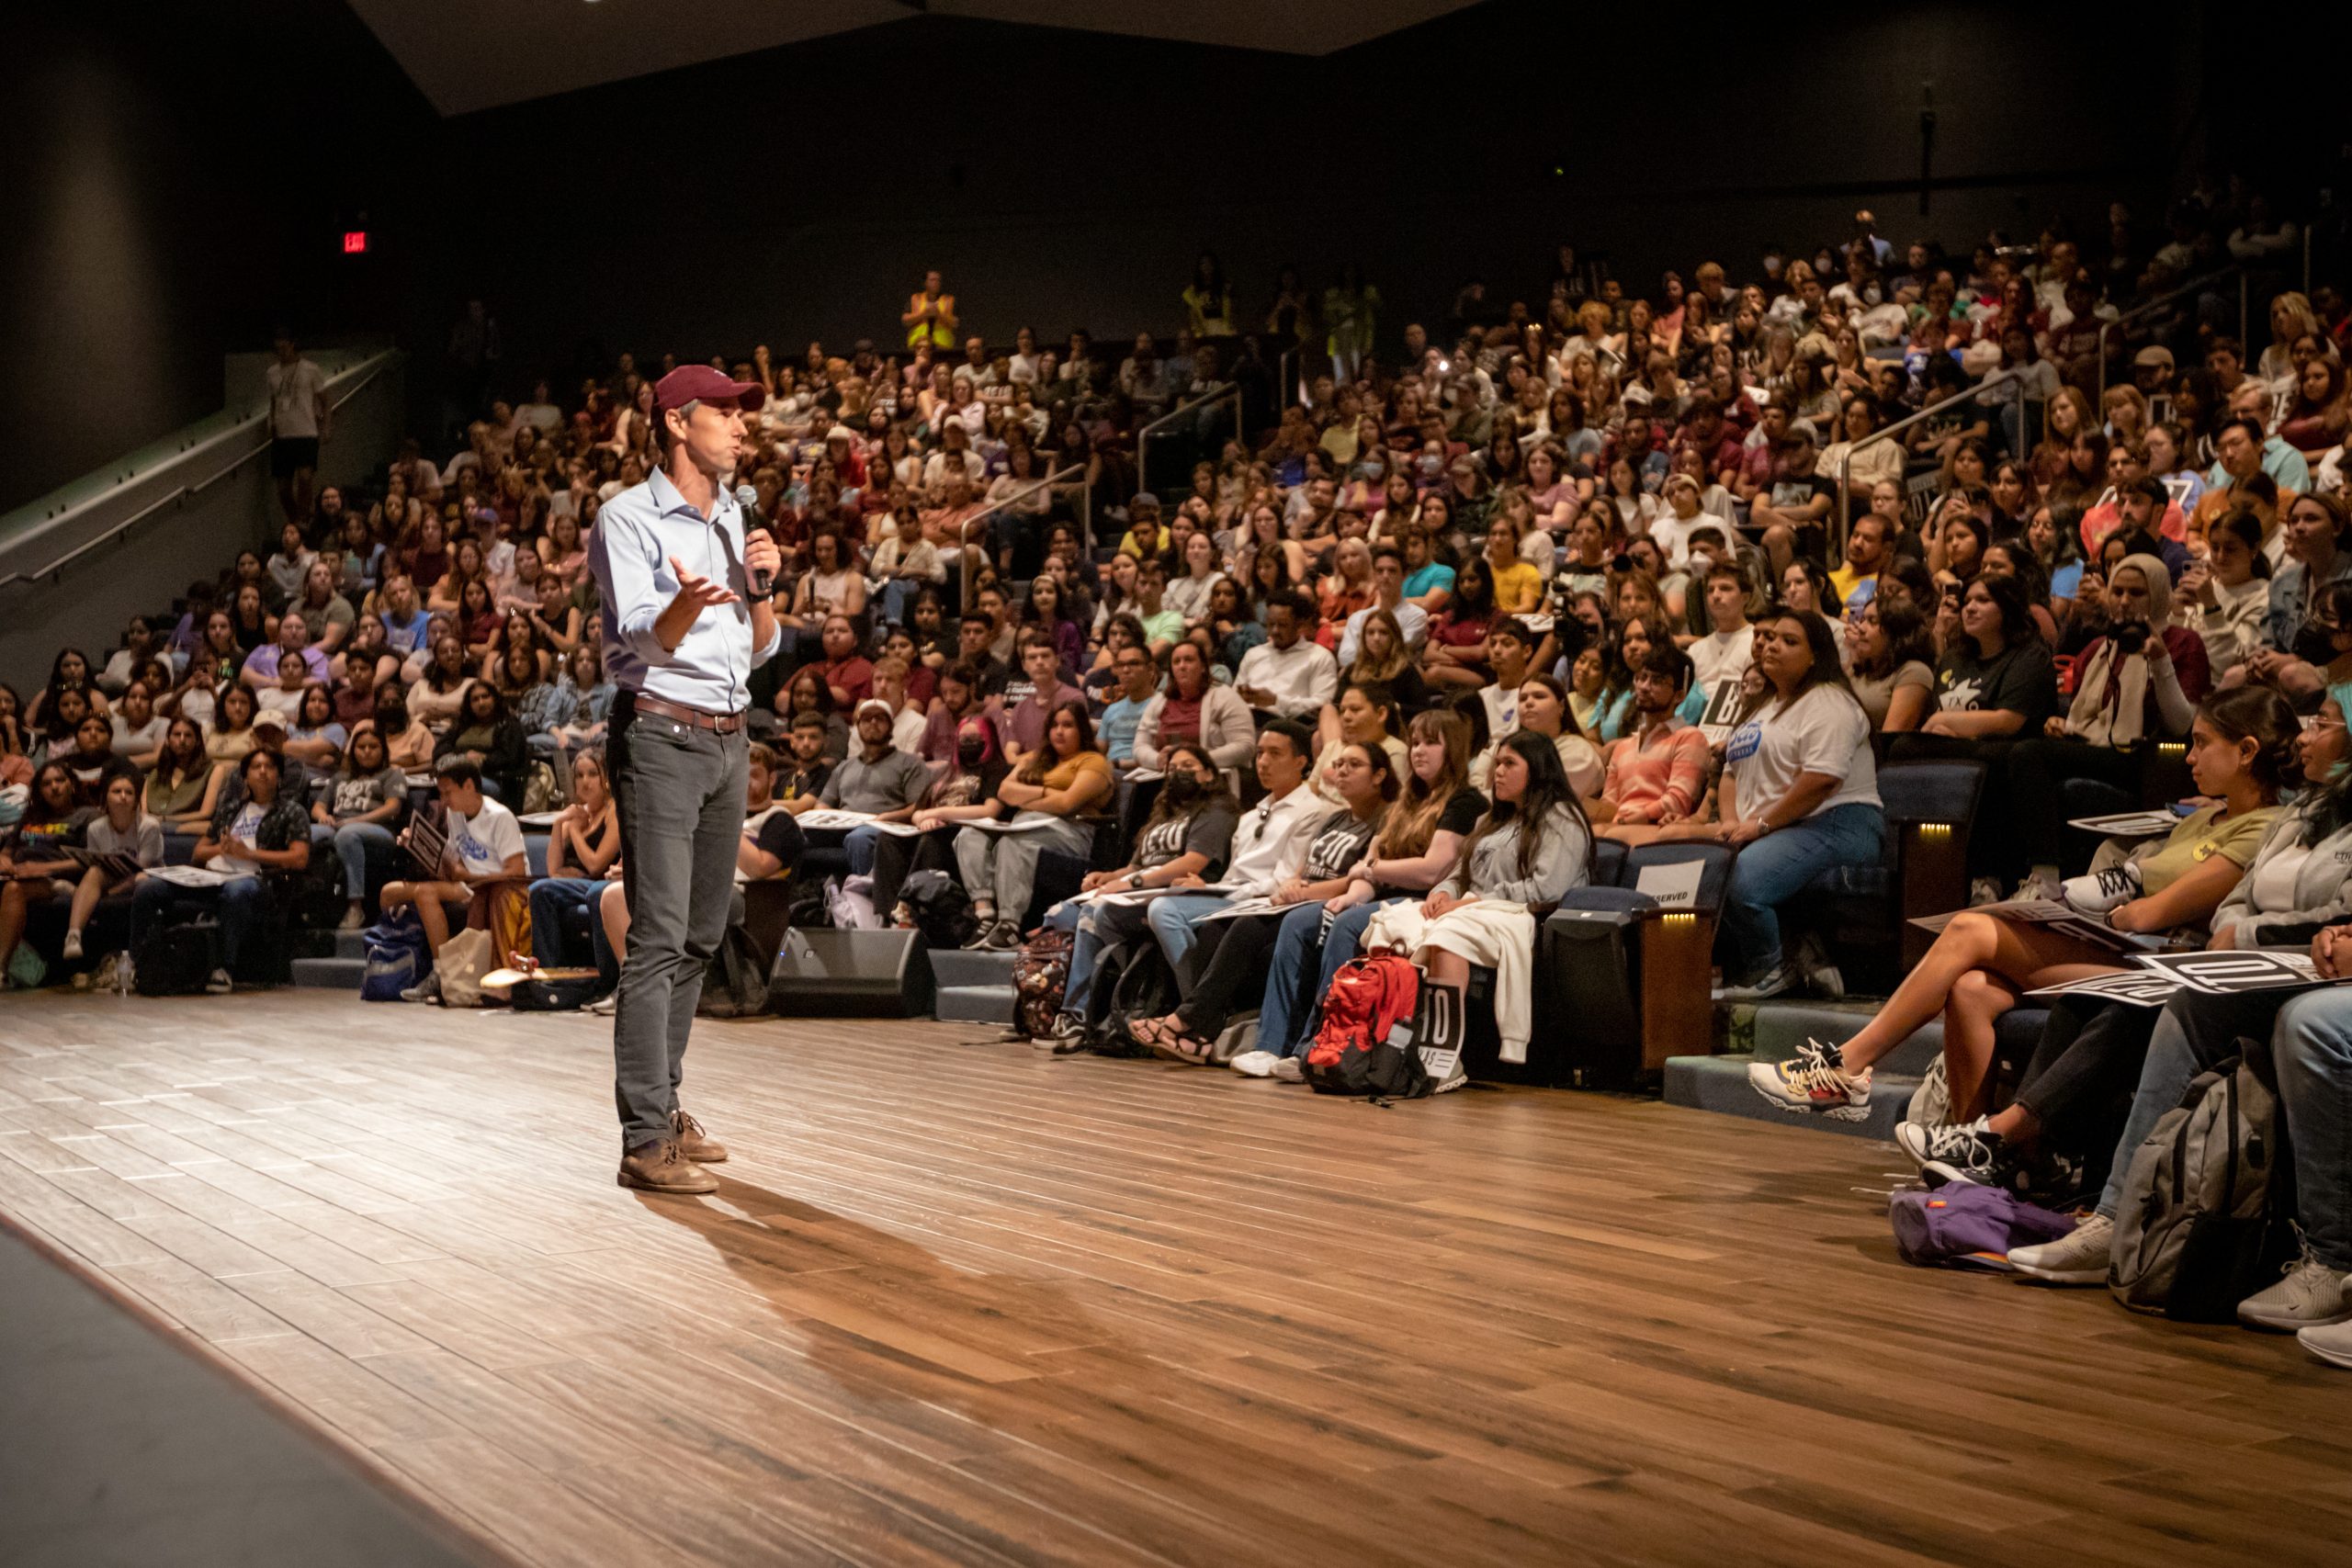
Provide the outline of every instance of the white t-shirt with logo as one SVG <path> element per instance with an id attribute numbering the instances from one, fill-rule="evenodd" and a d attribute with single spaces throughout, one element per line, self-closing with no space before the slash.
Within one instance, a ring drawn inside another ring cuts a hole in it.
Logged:
<path id="1" fill-rule="evenodd" d="M 479 810 L 469 818 L 451 811 L 448 816 L 448 850 L 467 874 L 482 875 L 502 872 L 510 857 L 525 853 L 525 837 L 514 812 L 502 803 L 485 796 Z"/>
<path id="2" fill-rule="evenodd" d="M 266 815 L 266 807 L 249 799 L 233 820 L 225 841 L 235 840 L 254 845 L 259 826 Z M 225 853 L 213 856 L 208 868 L 229 875 L 257 875 L 264 870 L 260 863 L 238 855 Z"/>
<path id="3" fill-rule="evenodd" d="M 1785 708 L 1776 699 L 1731 734 L 1724 758 L 1736 782 L 1736 808 L 1743 818 L 1758 818 L 1785 796 L 1800 774 L 1810 773 L 1838 777 L 1838 785 L 1809 816 L 1849 804 L 1881 805 L 1870 741 L 1871 723 L 1857 701 L 1836 686 L 1815 685 Z"/>

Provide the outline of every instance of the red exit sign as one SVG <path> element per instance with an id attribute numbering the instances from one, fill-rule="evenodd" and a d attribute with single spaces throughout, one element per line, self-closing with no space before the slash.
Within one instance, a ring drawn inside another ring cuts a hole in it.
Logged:
<path id="1" fill-rule="evenodd" d="M 364 254 L 368 251 L 368 232 L 363 229 L 345 231 L 342 237 L 342 253 L 348 255 Z"/>

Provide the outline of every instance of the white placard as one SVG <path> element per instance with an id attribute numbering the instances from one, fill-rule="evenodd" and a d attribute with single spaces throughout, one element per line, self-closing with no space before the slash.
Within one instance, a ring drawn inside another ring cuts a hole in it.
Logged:
<path id="1" fill-rule="evenodd" d="M 1704 861 L 1693 860 L 1646 864 L 1640 869 L 1635 890 L 1653 898 L 1662 909 L 1687 909 L 1694 907 L 1698 890 L 1703 878 Z"/>

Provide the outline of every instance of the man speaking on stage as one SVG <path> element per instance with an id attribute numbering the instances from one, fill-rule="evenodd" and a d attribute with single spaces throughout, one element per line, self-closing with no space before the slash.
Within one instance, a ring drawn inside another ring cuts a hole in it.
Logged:
<path id="1" fill-rule="evenodd" d="M 630 927 L 615 1020 L 616 1097 L 624 1136 L 619 1184 L 659 1192 L 700 1194 L 718 1186 L 703 1166 L 726 1159 L 726 1149 L 677 1105 L 683 1060 L 707 968 L 725 936 L 747 792 L 749 680 L 753 667 L 773 656 L 782 640 L 770 599 L 781 553 L 765 531 L 750 532 L 729 488 L 744 434 L 742 413 L 761 407 L 763 389 L 699 365 L 673 370 L 654 389 L 663 462 L 647 482 L 618 493 L 597 514 L 588 560 L 603 599 L 605 670 L 618 689 L 609 718 L 608 769 L 617 807 Z"/>

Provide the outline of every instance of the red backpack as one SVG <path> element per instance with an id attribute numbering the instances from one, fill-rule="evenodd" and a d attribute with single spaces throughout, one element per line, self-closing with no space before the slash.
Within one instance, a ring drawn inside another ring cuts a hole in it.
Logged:
<path id="1" fill-rule="evenodd" d="M 1410 1099 L 1431 1093 L 1432 1085 L 1419 1053 L 1409 1043 L 1393 1043 L 1390 1037 L 1413 1020 L 1419 994 L 1420 972 L 1404 957 L 1384 953 L 1357 958 L 1339 969 L 1323 1000 L 1322 1020 L 1303 1067 L 1304 1078 L 1318 1092 L 1389 1099 Z"/>

